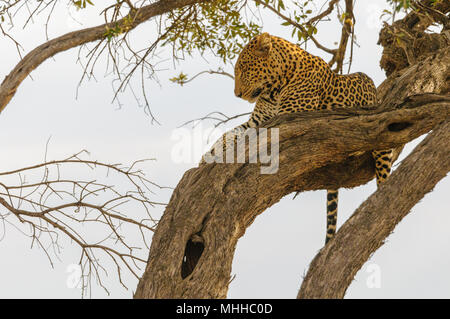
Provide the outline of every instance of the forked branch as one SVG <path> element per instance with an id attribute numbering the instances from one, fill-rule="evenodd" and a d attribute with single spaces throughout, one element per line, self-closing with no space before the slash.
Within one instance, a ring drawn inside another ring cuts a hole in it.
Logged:
<path id="1" fill-rule="evenodd" d="M 139 271 L 145 264 L 149 240 L 157 223 L 151 213 L 155 206 L 165 205 L 150 199 L 150 194 L 160 186 L 147 179 L 142 170 L 138 168 L 140 160 L 128 167 L 118 164 L 109 164 L 85 159 L 87 152 L 83 151 L 65 159 L 46 162 L 28 167 L 0 173 L 0 233 L 5 234 L 11 226 L 30 238 L 33 246 L 37 246 L 45 252 L 52 266 L 53 259 L 58 257 L 63 240 L 75 243 L 80 249 L 79 265 L 81 272 L 80 284 L 83 295 L 88 295 L 93 279 L 108 292 L 103 281 L 110 271 L 107 262 L 111 263 L 116 271 L 119 282 L 126 288 L 127 282 L 123 274 L 128 272 L 138 279 Z M 77 170 L 78 179 L 67 176 L 66 170 L 68 166 Z M 111 183 L 111 179 L 120 185 L 125 186 L 125 190 Z M 101 176 L 100 171 L 104 171 L 104 177 Z M 133 238 L 132 233 L 138 234 Z"/>
<path id="2" fill-rule="evenodd" d="M 23 58 L 3 81 L 0 87 L 0 114 L 14 95 L 17 89 L 22 82 L 32 71 L 49 58 L 58 53 L 92 42 L 105 39 L 107 30 L 120 26 L 129 31 L 153 17 L 161 15 L 175 9 L 194 4 L 206 1 L 207 0 L 176 0 L 170 1 L 162 0 L 135 10 L 131 10 L 128 16 L 116 21 L 110 22 L 94 27 L 71 32 L 42 44 L 30 52 Z"/>
<path id="3" fill-rule="evenodd" d="M 287 114 L 268 121 L 265 128 L 279 128 L 279 169 L 275 174 L 260 175 L 260 164 L 209 164 L 187 171 L 176 188 L 153 237 L 147 268 L 137 288 L 135 298 L 226 298 L 236 243 L 257 216 L 284 196 L 295 191 L 354 187 L 366 183 L 374 177 L 374 162 L 370 155 L 370 150 L 396 148 L 431 130 L 450 118 L 450 97 L 429 94 L 407 99 L 401 104 L 389 104 L 374 110 L 340 110 L 325 112 Z M 194 260 L 188 273 L 183 267 L 183 260 Z M 269 146 L 271 139 L 263 139 L 259 142 Z M 361 151 L 366 153 L 359 155 L 351 155 Z"/>

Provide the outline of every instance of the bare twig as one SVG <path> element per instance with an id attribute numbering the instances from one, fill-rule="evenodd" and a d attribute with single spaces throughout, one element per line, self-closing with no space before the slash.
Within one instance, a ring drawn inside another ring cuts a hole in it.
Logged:
<path id="1" fill-rule="evenodd" d="M 58 257 L 60 249 L 60 237 L 66 237 L 80 247 L 81 256 L 79 263 L 82 270 L 82 292 L 84 296 L 90 291 L 91 277 L 95 277 L 97 283 L 107 291 L 103 279 L 107 272 L 102 255 L 106 256 L 115 264 L 120 284 L 126 287 L 123 277 L 124 268 L 136 278 L 139 278 L 139 271 L 146 262 L 144 258 L 149 245 L 149 235 L 154 231 L 157 221 L 151 214 L 151 210 L 156 206 L 166 205 L 148 198 L 154 188 L 162 188 L 145 177 L 143 171 L 136 167 L 147 160 L 135 161 L 129 168 L 119 164 L 108 164 L 85 159 L 86 151 L 81 151 L 65 159 L 46 162 L 6 172 L 0 172 L 0 208 L 6 209 L 6 213 L 0 210 L 0 219 L 5 224 L 12 225 L 41 247 L 53 265 L 52 256 Z M 80 169 L 87 168 L 86 173 L 95 173 L 96 179 L 88 180 L 63 178 L 61 170 L 69 165 L 77 165 Z M 98 168 L 106 169 L 105 180 L 121 178 L 122 184 L 127 185 L 123 191 L 98 179 Z M 141 235 L 142 241 L 137 248 L 129 243 L 136 243 L 125 230 L 131 227 L 137 229 Z M 42 177 L 35 181 L 27 182 L 25 176 L 36 177 L 38 171 L 42 171 Z M 10 183 L 18 176 L 20 183 Z"/>
<path id="2" fill-rule="evenodd" d="M 29 74 L 44 61 L 58 53 L 66 50 L 92 42 L 104 39 L 109 33 L 111 29 L 120 26 L 120 30 L 125 30 L 128 32 L 144 22 L 155 16 L 161 15 L 174 9 L 198 3 L 207 0 L 176 0 L 168 2 L 163 0 L 144 6 L 134 11 L 132 10 L 128 15 L 121 19 L 108 22 L 99 26 L 85 29 L 69 33 L 47 42 L 39 46 L 26 55 L 4 80 L 0 86 L 0 113 L 4 109 L 14 95 L 18 87 Z"/>
<path id="3" fill-rule="evenodd" d="M 253 0 L 257 3 L 265 7 L 276 14 L 278 16 L 300 30 L 305 33 L 307 33 L 307 32 L 306 28 L 302 25 L 294 21 L 280 12 L 276 9 L 268 4 L 260 0 Z M 335 49 L 330 49 L 324 46 L 317 41 L 313 35 L 308 36 L 318 48 L 330 54 L 335 55 L 336 51 Z"/>

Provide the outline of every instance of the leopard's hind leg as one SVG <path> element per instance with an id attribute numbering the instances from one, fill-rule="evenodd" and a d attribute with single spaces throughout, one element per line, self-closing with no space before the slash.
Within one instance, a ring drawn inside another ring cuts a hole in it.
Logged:
<path id="1" fill-rule="evenodd" d="M 383 150 L 381 151 L 374 151 L 373 150 L 372 155 L 375 160 L 375 169 L 377 184 L 378 188 L 389 176 L 391 171 L 393 154 L 393 150 Z"/>
<path id="2" fill-rule="evenodd" d="M 372 154 L 375 160 L 376 168 L 376 178 L 378 187 L 389 177 L 391 170 L 393 154 L 393 150 L 383 150 L 381 151 L 373 151 Z M 338 190 L 327 190 L 327 220 L 326 237 L 325 244 L 334 236 L 336 232 L 337 218 L 338 196 Z"/>

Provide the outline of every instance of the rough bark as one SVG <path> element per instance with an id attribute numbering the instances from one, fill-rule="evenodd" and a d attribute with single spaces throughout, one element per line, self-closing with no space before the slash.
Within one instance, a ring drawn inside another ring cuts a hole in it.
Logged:
<path id="1" fill-rule="evenodd" d="M 450 35 L 450 21 L 446 15 L 450 12 L 450 1 L 440 1 L 433 4 L 434 0 L 421 0 L 413 4 L 420 10 L 413 10 L 402 19 L 396 21 L 391 25 L 385 24 L 380 33 L 378 44 L 382 45 L 384 49 L 380 62 L 380 66 L 386 71 L 386 75 L 389 76 L 394 72 L 399 71 L 407 67 L 415 64 L 427 56 L 449 45 Z M 443 26 L 442 34 L 430 33 L 425 32 L 427 28 L 436 22 Z"/>
<path id="2" fill-rule="evenodd" d="M 112 27 L 114 24 L 103 24 L 98 26 L 71 32 L 47 42 L 37 47 L 26 55 L 16 66 L 4 80 L 0 86 L 0 114 L 14 95 L 17 89 L 22 82 L 32 71 L 49 58 L 56 54 L 78 46 L 105 38 L 105 33 L 108 27 Z M 194 4 L 208 1 L 206 0 L 162 0 L 157 2 L 143 7 L 133 12 L 129 12 L 133 20 L 131 25 L 127 23 L 126 26 L 132 29 L 155 16 L 161 15 L 175 9 Z M 124 19 L 117 20 L 119 26 L 124 23 Z"/>
<path id="3" fill-rule="evenodd" d="M 310 265 L 310 270 L 304 280 L 297 298 L 343 298 L 347 289 L 357 272 L 375 251 L 381 246 L 397 225 L 409 212 L 416 203 L 423 198 L 426 193 L 430 192 L 439 181 L 446 176 L 450 169 L 450 120 L 438 127 L 430 133 L 402 163 L 382 187 L 360 206 L 352 216 L 339 230 L 335 238 L 319 252 Z"/>
<path id="4" fill-rule="evenodd" d="M 275 175 L 261 175 L 258 164 L 210 164 L 187 171 L 176 188 L 153 237 L 148 265 L 135 294 L 135 298 L 226 298 L 236 243 L 256 216 L 291 192 L 342 187 L 352 187 L 366 183 L 373 178 L 374 164 L 369 155 L 351 156 L 354 152 L 397 147 L 431 130 L 450 116 L 450 98 L 436 95 L 424 95 L 408 99 L 402 104 L 389 105 L 393 110 L 376 109 L 366 110 L 338 110 L 326 112 L 290 114 L 273 119 L 265 126 L 279 128 L 280 137 L 279 170 Z M 185 256 L 192 259 L 190 255 L 201 255 L 191 274 L 182 277 L 182 261 Z"/>
<path id="5" fill-rule="evenodd" d="M 385 185 L 365 202 L 348 222 L 342 226 L 335 238 L 315 257 L 298 297 L 342 297 L 356 272 L 373 252 L 380 246 L 395 226 L 409 211 L 449 170 L 449 98 L 445 96 L 425 95 L 407 98 L 411 94 L 430 92 L 449 94 L 449 43 L 448 20 L 443 20 L 444 30 L 442 35 L 427 35 L 423 32 L 431 22 L 413 12 L 383 35 L 379 42 L 386 48 L 381 63 L 390 76 L 379 88 L 380 109 L 374 110 L 337 110 L 329 112 L 287 115 L 271 120 L 266 126 L 280 128 L 280 170 L 274 175 L 261 175 L 257 164 L 213 164 L 187 171 L 175 190 L 153 238 L 148 265 L 135 294 L 135 298 L 226 298 L 236 243 L 256 216 L 291 192 L 357 186 L 366 183 L 374 177 L 374 164 L 369 152 L 373 149 L 397 148 L 397 153 L 403 144 L 435 128 L 432 132 L 396 171 Z M 25 56 L 0 85 L 0 114 L 7 105 L 24 79 L 45 60 L 60 52 L 91 42 L 103 39 L 108 24 L 65 34 L 38 47 Z M 153 17 L 183 6 L 204 2 L 200 0 L 163 0 L 139 9 L 131 29 Z M 411 31 L 412 38 L 404 38 L 398 41 L 393 36 L 406 28 Z M 446 14 L 449 10 L 448 2 L 444 1 L 438 9 Z M 186 254 L 191 263 L 187 273 L 182 261 Z M 384 214 L 374 215 L 369 212 L 378 211 L 383 206 Z M 443 17 L 429 12 L 436 21 Z M 367 152 L 357 156 L 351 154 L 360 151 Z M 396 101 L 404 101 L 400 106 Z M 413 172 L 421 171 L 419 176 Z"/>
<path id="6" fill-rule="evenodd" d="M 299 291 L 298 298 L 342 298 L 356 273 L 373 252 L 383 244 L 386 237 L 391 233 L 395 226 L 427 192 L 431 191 L 436 183 L 446 175 L 449 170 L 449 123 L 447 122 L 428 136 L 401 165 L 380 190 L 370 197 L 340 229 L 337 236 L 316 257 L 313 261 Z M 380 64 L 389 76 L 378 88 L 379 101 L 396 99 L 400 100 L 411 94 L 430 92 L 448 94 L 450 90 L 450 20 L 445 16 L 450 10 L 450 2 L 441 2 L 430 11 L 430 0 L 424 0 L 416 3 L 423 11 L 413 11 L 403 19 L 396 22 L 391 26 L 387 25 L 381 30 L 379 42 L 384 48 Z M 435 20 L 443 25 L 442 34 L 429 34 L 424 32 Z M 330 253 L 340 243 L 345 236 L 345 246 Z M 349 227 L 359 225 L 351 230 L 355 236 L 350 240 L 348 236 Z M 369 214 L 376 209 L 383 214 Z M 401 39 L 395 39 L 399 34 L 403 35 Z M 332 279 L 324 274 L 333 274 Z M 351 257 L 354 252 L 359 258 Z M 365 240 L 367 244 L 361 244 Z"/>
<path id="7" fill-rule="evenodd" d="M 346 110 L 300 114 L 289 114 L 271 120 L 266 126 L 280 128 L 280 169 L 275 175 L 261 175 L 256 164 L 213 164 L 187 171 L 176 188 L 154 235 L 147 267 L 135 294 L 135 298 L 226 298 L 235 245 L 256 216 L 291 192 L 321 189 L 349 188 L 365 184 L 374 177 L 374 161 L 368 153 L 358 156 L 349 156 L 352 152 L 392 148 L 401 149 L 403 144 L 430 130 L 436 125 L 448 119 L 449 106 L 447 97 L 429 95 L 407 99 L 408 95 L 424 92 L 433 92 L 446 95 L 449 91 L 449 50 L 448 46 L 409 68 L 396 72 L 379 87 L 379 99 L 384 102 L 375 110 Z M 182 276 L 182 267 L 185 250 L 187 256 L 191 255 L 193 274 Z M 312 276 L 310 280 L 314 282 L 315 278 L 320 282 L 321 277 Z M 392 131 L 388 127 L 400 129 L 397 133 Z M 433 110 L 440 110 L 434 119 Z"/>
<path id="8" fill-rule="evenodd" d="M 448 94 L 450 91 L 450 41 L 448 46 L 436 52 L 412 66 L 397 72 L 388 77 L 377 89 L 379 102 L 383 101 L 396 99 L 400 101 L 408 96 L 416 94 L 429 93 Z"/>

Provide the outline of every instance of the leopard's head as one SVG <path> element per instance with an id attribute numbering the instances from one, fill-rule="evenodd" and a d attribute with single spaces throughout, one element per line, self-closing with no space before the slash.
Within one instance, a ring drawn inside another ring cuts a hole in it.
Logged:
<path id="1" fill-rule="evenodd" d="M 275 83 L 279 78 L 280 71 L 277 65 L 276 61 L 278 61 L 274 51 L 273 44 L 274 39 L 269 33 L 264 33 L 253 38 L 243 49 L 239 56 L 235 66 L 235 95 L 252 103 L 256 101 L 258 97 L 269 93 L 271 88 L 277 83 Z"/>

